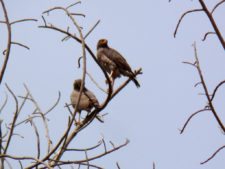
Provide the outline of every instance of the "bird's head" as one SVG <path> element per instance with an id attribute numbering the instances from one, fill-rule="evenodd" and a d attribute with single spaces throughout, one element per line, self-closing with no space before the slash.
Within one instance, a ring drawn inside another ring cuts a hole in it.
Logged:
<path id="1" fill-rule="evenodd" d="M 107 48 L 108 46 L 108 40 L 106 39 L 100 39 L 97 44 L 97 49 L 102 48 Z"/>
<path id="2" fill-rule="evenodd" d="M 77 79 L 76 81 L 75 79 L 73 86 L 74 84 L 74 89 L 76 90 L 80 90 L 82 81 L 81 79 Z"/>

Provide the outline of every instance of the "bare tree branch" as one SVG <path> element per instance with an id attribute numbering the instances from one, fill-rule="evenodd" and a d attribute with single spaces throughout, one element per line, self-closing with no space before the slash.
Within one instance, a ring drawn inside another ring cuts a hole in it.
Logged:
<path id="1" fill-rule="evenodd" d="M 200 163 L 200 164 L 204 164 L 208 162 L 216 156 L 218 152 L 225 148 L 225 145 L 223 146 L 218 149 L 206 160 Z"/>
<path id="2" fill-rule="evenodd" d="M 10 23 L 7 12 L 5 5 L 3 0 L 0 0 L 1 5 L 4 13 L 5 21 L 7 26 L 8 34 L 8 39 L 6 51 L 5 58 L 0 74 L 0 86 L 2 81 L 2 80 L 6 69 L 9 58 L 11 47 L 11 39 L 12 37 L 11 32 L 12 32 Z"/>
<path id="3" fill-rule="evenodd" d="M 225 0 L 223 0 L 221 1 L 215 5 L 211 12 L 211 15 L 214 13 L 217 8 L 225 2 Z"/>
<path id="4" fill-rule="evenodd" d="M 214 89 L 211 99 L 212 102 L 218 90 L 225 82 L 225 80 L 224 80 L 220 82 Z"/>
<path id="5" fill-rule="evenodd" d="M 10 43 L 16 45 L 26 48 L 27 50 L 31 49 L 29 47 L 21 43 L 16 42 L 12 42 Z"/>
<path id="6" fill-rule="evenodd" d="M 207 111 L 212 111 L 209 109 L 204 108 L 204 109 L 199 110 L 192 114 L 187 120 L 180 131 L 180 133 L 181 135 L 184 131 L 186 127 L 192 118 L 196 115 L 202 112 Z"/>
<path id="7" fill-rule="evenodd" d="M 29 95 L 32 100 L 32 101 L 39 112 L 38 113 L 42 118 L 45 129 L 45 133 L 46 133 L 45 135 L 47 139 L 48 144 L 48 148 L 47 152 L 50 152 L 52 144 L 52 142 L 50 138 L 49 129 L 48 125 L 47 120 L 43 112 L 40 108 L 38 104 L 35 100 L 31 93 L 25 83 L 24 85 L 25 89 L 26 89 L 29 94 Z"/>
<path id="8" fill-rule="evenodd" d="M 39 20 L 35 19 L 29 19 L 31 18 L 27 19 L 23 19 L 11 22 L 10 25 L 12 25 L 18 23 L 24 22 L 31 21 L 37 22 Z"/>
<path id="9" fill-rule="evenodd" d="M 175 38 L 179 27 L 182 20 L 187 14 L 197 12 L 201 12 L 204 10 L 202 9 L 192 9 L 194 10 L 190 10 L 184 13 L 183 13 L 178 22 L 175 29 L 174 34 L 174 38 Z"/>
<path id="10" fill-rule="evenodd" d="M 31 126 L 33 126 L 35 132 L 37 143 L 37 159 L 41 158 L 40 157 L 40 152 L 41 154 L 40 150 L 41 152 L 40 143 L 40 137 L 37 126 L 35 124 L 32 119 L 31 117 L 30 122 Z"/>
<path id="11" fill-rule="evenodd" d="M 88 31 L 84 37 L 85 40 L 93 31 L 98 25 L 100 22 L 100 20 L 98 20 L 94 26 Z"/>
<path id="12" fill-rule="evenodd" d="M 195 53 L 196 64 L 199 75 L 203 86 L 204 91 L 208 101 L 209 106 L 211 110 L 219 125 L 223 131 L 224 132 L 225 132 L 225 128 L 222 122 L 217 114 L 217 113 L 214 107 L 209 94 L 207 87 L 205 83 L 205 81 L 201 70 L 200 65 L 198 58 L 196 44 L 194 43 L 193 45 Z"/>
<path id="13" fill-rule="evenodd" d="M 211 22 L 213 29 L 214 27 L 215 32 L 217 35 L 220 41 L 220 42 L 224 49 L 225 49 L 225 42 L 221 33 L 219 30 L 217 25 L 213 17 L 209 11 L 206 5 L 205 4 L 204 0 L 199 0 L 200 4 L 201 4 L 202 8 L 206 14 L 210 21 L 210 24 Z"/>
<path id="14" fill-rule="evenodd" d="M 8 99 L 8 95 L 6 94 L 5 93 L 6 97 L 5 100 L 1 107 L 0 108 L 0 112 L 1 114 L 3 110 L 7 103 Z"/>
<path id="15" fill-rule="evenodd" d="M 210 35 L 217 34 L 214 32 L 207 32 L 204 36 L 202 40 L 203 41 L 205 41 L 209 34 Z"/>

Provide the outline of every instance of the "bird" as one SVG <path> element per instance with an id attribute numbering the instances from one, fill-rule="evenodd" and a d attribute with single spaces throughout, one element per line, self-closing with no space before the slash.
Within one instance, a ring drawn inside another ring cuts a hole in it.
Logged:
<path id="1" fill-rule="evenodd" d="M 97 59 L 99 63 L 108 74 L 110 74 L 110 77 L 112 81 L 112 84 L 114 84 L 114 80 L 121 77 L 121 75 L 129 77 L 135 84 L 138 89 L 141 86 L 135 77 L 135 75 L 130 66 L 127 62 L 125 58 L 116 50 L 108 46 L 108 40 L 106 39 L 100 39 L 97 44 Z"/>
<path id="2" fill-rule="evenodd" d="M 77 108 L 77 110 L 79 114 L 79 119 L 78 123 L 80 123 L 80 115 L 82 110 L 87 111 L 89 113 L 95 106 L 95 108 L 99 108 L 99 103 L 95 95 L 89 90 L 85 87 L 85 83 L 83 89 L 83 90 L 81 95 L 79 104 Z M 82 81 L 81 79 L 78 79 L 74 81 L 73 86 L 73 90 L 70 96 L 71 104 L 73 107 L 74 108 L 75 108 L 78 102 L 78 99 L 81 87 Z"/>

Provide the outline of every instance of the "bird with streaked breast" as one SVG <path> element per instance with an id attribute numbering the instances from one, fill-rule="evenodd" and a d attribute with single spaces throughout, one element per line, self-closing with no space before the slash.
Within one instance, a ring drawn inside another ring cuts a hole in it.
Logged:
<path id="1" fill-rule="evenodd" d="M 114 80 L 121 77 L 121 75 L 129 77 L 135 83 L 136 87 L 140 87 L 140 85 L 135 76 L 130 66 L 127 62 L 125 58 L 117 51 L 114 49 L 109 47 L 108 44 L 108 40 L 106 39 L 100 39 L 97 44 L 97 58 L 99 62 L 99 63 L 108 74 L 110 74 L 110 78 L 112 79 L 112 84 L 114 84 Z"/>

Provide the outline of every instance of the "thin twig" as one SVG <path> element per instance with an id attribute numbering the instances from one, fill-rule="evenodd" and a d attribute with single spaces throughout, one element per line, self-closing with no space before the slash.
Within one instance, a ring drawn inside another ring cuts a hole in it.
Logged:
<path id="1" fill-rule="evenodd" d="M 0 113 L 2 113 L 3 110 L 7 103 L 8 99 L 8 95 L 6 94 L 5 93 L 6 97 L 5 100 L 3 104 L 0 109 Z"/>
<path id="2" fill-rule="evenodd" d="M 121 169 L 118 162 L 116 162 L 117 168 L 120 169 Z"/>
<path id="3" fill-rule="evenodd" d="M 44 114 L 45 116 L 53 110 L 58 104 L 60 100 L 61 96 L 61 92 L 59 91 L 58 93 L 58 97 L 56 101 L 50 109 L 49 107 L 49 111 L 48 109 Z"/>
<path id="4" fill-rule="evenodd" d="M 28 50 L 29 50 L 31 49 L 27 46 L 21 43 L 16 42 L 12 42 L 10 43 L 16 45 L 26 48 Z"/>
<path id="5" fill-rule="evenodd" d="M 218 149 L 206 160 L 200 163 L 200 164 L 204 164 L 208 162 L 216 156 L 218 152 L 225 148 L 225 145 L 223 146 Z"/>
<path id="6" fill-rule="evenodd" d="M 207 32 L 204 36 L 202 40 L 203 41 L 205 41 L 208 36 L 208 35 L 217 34 L 214 32 Z"/>
<path id="7" fill-rule="evenodd" d="M 218 39 L 219 37 L 220 42 L 224 49 L 225 51 L 225 42 L 221 33 L 213 17 L 209 11 L 206 5 L 205 4 L 204 0 L 199 0 L 200 5 L 201 3 L 202 8 L 206 14 L 211 23 L 213 28 L 214 28 L 215 34 L 216 32 Z"/>
<path id="8" fill-rule="evenodd" d="M 51 152 L 50 151 L 52 144 L 52 142 L 50 138 L 49 130 L 47 120 L 45 116 L 41 110 L 38 104 L 35 100 L 30 91 L 26 85 L 25 83 L 24 85 L 25 89 L 26 89 L 29 94 L 29 95 L 38 111 L 39 111 L 39 113 L 42 118 L 45 129 L 45 135 L 47 139 L 48 144 L 48 148 L 47 152 Z"/>
<path id="9" fill-rule="evenodd" d="M 41 154 L 40 150 L 41 152 L 40 147 L 40 137 L 37 126 L 35 124 L 32 119 L 31 117 L 30 122 L 31 126 L 33 126 L 35 132 L 37 143 L 37 159 L 41 158 L 40 157 L 40 152 Z"/>
<path id="10" fill-rule="evenodd" d="M 19 110 L 18 101 L 15 94 L 13 92 L 6 83 L 6 87 L 10 93 L 13 97 L 16 105 L 16 109 L 14 113 L 14 118 L 13 116 L 12 124 L 10 128 L 10 132 L 8 137 L 4 151 L 4 154 L 6 154 L 11 140 L 12 138 L 13 133 L 15 128 L 15 124 L 18 116 Z"/>
<path id="11" fill-rule="evenodd" d="M 78 4 L 81 4 L 81 1 L 79 1 L 77 2 L 72 4 L 66 7 L 67 10 L 72 7 Z"/>
<path id="12" fill-rule="evenodd" d="M 215 5 L 211 12 L 211 16 L 217 8 L 225 2 L 225 0 L 223 0 L 221 1 Z"/>
<path id="13" fill-rule="evenodd" d="M 221 120 L 217 114 L 217 113 L 214 107 L 209 94 L 207 87 L 205 83 L 205 81 L 200 67 L 200 63 L 199 63 L 197 51 L 196 45 L 195 43 L 193 44 L 195 55 L 197 69 L 202 83 L 202 84 L 204 91 L 208 101 L 209 106 L 213 114 L 216 119 L 216 120 L 223 131 L 225 134 L 225 128 Z"/>
<path id="14" fill-rule="evenodd" d="M 75 16 L 79 16 L 86 17 L 84 14 L 80 13 L 70 13 L 70 15 Z M 80 28 L 82 29 L 81 26 Z"/>
<path id="15" fill-rule="evenodd" d="M 23 19 L 15 21 L 14 21 L 9 24 L 12 25 L 18 23 L 24 22 L 31 21 L 37 22 L 39 20 L 35 19 Z"/>
<path id="16" fill-rule="evenodd" d="M 224 80 L 220 82 L 214 89 L 213 93 L 211 97 L 211 101 L 213 101 L 214 97 L 215 97 L 216 93 L 221 86 L 225 83 L 225 80 Z"/>
<path id="17" fill-rule="evenodd" d="M 75 148 L 71 149 L 66 149 L 66 151 L 89 151 L 97 148 L 101 145 L 102 145 L 103 142 L 102 141 L 98 141 L 100 142 L 96 145 L 88 148 L 78 149 L 73 149 Z"/>
<path id="18" fill-rule="evenodd" d="M 106 91 L 104 91 L 106 90 L 102 88 L 94 79 L 88 71 L 86 73 L 93 83 L 102 91 L 107 94 L 109 93 Z"/>
<path id="19" fill-rule="evenodd" d="M 5 21 L 7 26 L 8 34 L 8 39 L 6 51 L 4 62 L 1 70 L 0 77 L 0 86 L 6 69 L 9 58 L 11 47 L 11 39 L 12 37 L 11 32 L 12 32 L 10 23 L 7 12 L 5 5 L 3 0 L 0 0 L 1 5 L 4 13 Z"/>
<path id="20" fill-rule="evenodd" d="M 209 109 L 204 109 L 206 108 L 199 110 L 192 114 L 187 120 L 180 131 L 180 133 L 181 135 L 184 131 L 186 127 L 192 118 L 198 114 L 205 111 L 212 111 Z"/>
<path id="21" fill-rule="evenodd" d="M 97 155 L 93 157 L 91 157 L 87 159 L 85 158 L 84 160 L 72 161 L 59 161 L 59 160 L 56 162 L 61 162 L 65 164 L 74 164 L 72 163 L 77 164 L 84 163 L 92 161 L 100 158 L 104 156 L 120 149 L 128 145 L 126 144 L 129 144 L 129 141 L 128 139 L 124 142 L 126 143 L 120 144 L 122 145 L 116 146 L 117 147 L 110 149 L 112 150 L 108 150 L 108 151 L 101 154 Z M 54 161 L 56 160 L 52 159 L 50 159 Z M 55 166 L 54 164 L 53 168 Z"/>
<path id="22" fill-rule="evenodd" d="M 201 12 L 204 10 L 202 9 L 193 9 L 195 10 L 190 10 L 184 13 L 183 13 L 178 22 L 175 29 L 174 34 L 174 38 L 175 38 L 180 24 L 182 20 L 185 16 L 186 15 L 190 13 L 197 12 Z"/>
<path id="23" fill-rule="evenodd" d="M 92 28 L 88 31 L 84 37 L 85 40 L 93 31 L 98 25 L 100 22 L 100 20 L 98 20 Z"/>

